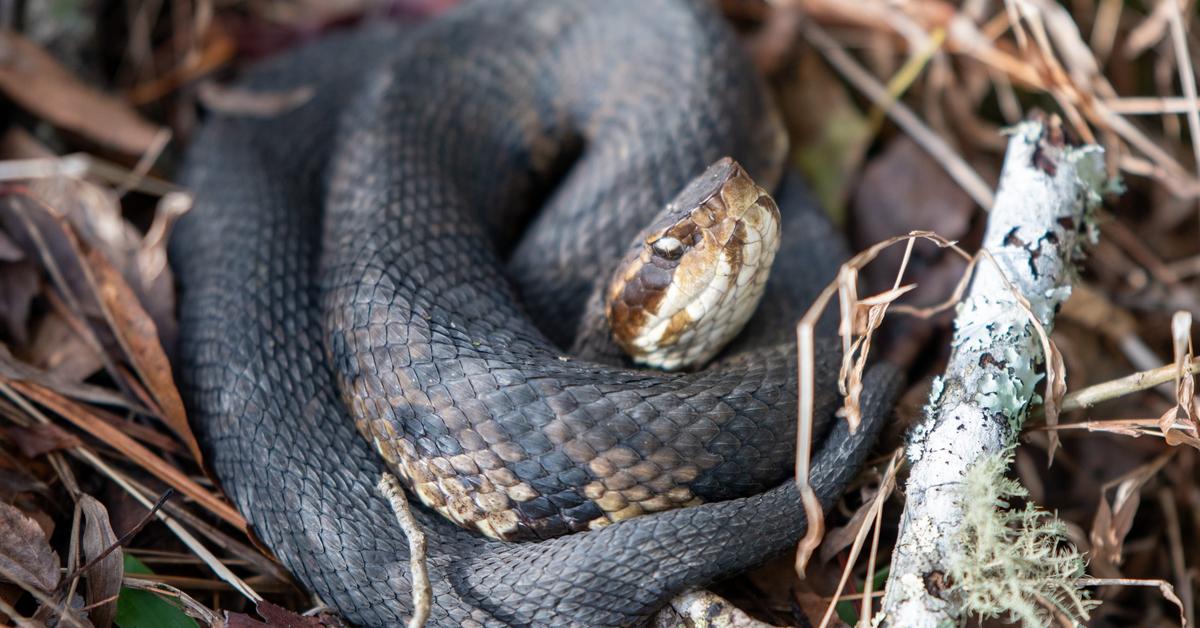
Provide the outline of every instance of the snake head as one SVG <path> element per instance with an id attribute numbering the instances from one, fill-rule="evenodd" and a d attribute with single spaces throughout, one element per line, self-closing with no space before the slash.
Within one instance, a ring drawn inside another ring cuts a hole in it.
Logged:
<path id="1" fill-rule="evenodd" d="M 713 164 L 701 175 L 691 181 L 638 237 L 628 254 L 621 261 L 609 282 L 604 303 L 615 341 L 637 363 L 666 370 L 696 368 L 710 360 L 739 333 L 753 313 L 763 293 L 772 262 L 780 244 L 780 214 L 776 203 L 733 158 L 726 157 Z"/>

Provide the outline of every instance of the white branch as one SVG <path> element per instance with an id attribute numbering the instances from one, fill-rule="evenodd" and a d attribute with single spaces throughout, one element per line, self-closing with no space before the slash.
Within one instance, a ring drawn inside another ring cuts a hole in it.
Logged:
<path id="1" fill-rule="evenodd" d="M 1057 309 L 1070 293 L 1071 260 L 1089 227 L 1090 211 L 1098 201 L 1104 179 L 1101 148 L 1093 146 L 1079 148 L 1065 145 L 1057 120 L 1025 122 L 1014 128 L 983 245 L 995 262 L 980 258 L 969 293 L 959 307 L 952 352 L 945 377 L 935 382 L 924 421 L 911 433 L 907 454 L 912 465 L 907 485 L 907 500 L 883 602 L 883 622 L 894 627 L 957 625 L 962 611 L 953 583 L 946 579 L 953 561 L 964 552 L 958 542 L 962 519 L 962 478 L 979 459 L 1001 453 L 1015 443 L 1040 377 L 1037 367 L 1043 360 L 1042 343 L 1029 319 L 1031 311 L 1048 330 Z M 1013 288 L 1029 303 L 1029 313 L 1021 306 Z"/>

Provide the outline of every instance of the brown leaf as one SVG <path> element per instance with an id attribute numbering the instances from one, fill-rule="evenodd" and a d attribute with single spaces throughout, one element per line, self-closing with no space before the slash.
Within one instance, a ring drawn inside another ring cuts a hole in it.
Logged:
<path id="1" fill-rule="evenodd" d="M 1174 455 L 1176 450 L 1169 450 L 1154 460 L 1141 466 L 1109 483 L 1102 489 L 1099 503 L 1089 536 L 1092 547 L 1092 560 L 1114 568 L 1123 562 L 1123 543 L 1130 530 L 1140 502 L 1140 491 L 1144 484 L 1157 473 Z M 1105 492 L 1115 486 L 1116 490 L 1111 504 L 1106 500 Z"/>
<path id="2" fill-rule="evenodd" d="M 1115 567 L 1120 565 L 1123 559 L 1123 543 L 1132 526 L 1133 517 L 1136 513 L 1140 502 L 1140 496 L 1136 491 L 1131 494 L 1125 495 L 1118 494 L 1117 500 L 1119 500 L 1118 513 L 1114 516 L 1113 508 L 1102 495 L 1093 521 L 1089 539 L 1092 546 L 1092 560 Z"/>
<path id="3" fill-rule="evenodd" d="M 229 62 L 237 53 L 236 42 L 224 26 L 220 19 L 210 22 L 208 27 L 180 64 L 163 72 L 158 72 L 146 82 L 136 85 L 128 91 L 127 97 L 132 104 L 141 105 L 160 99 L 178 88 L 210 73 Z M 171 42 L 178 48 L 179 42 Z"/>
<path id="4" fill-rule="evenodd" d="M 44 314 L 37 323 L 32 341 L 24 355 L 32 365 L 51 373 L 64 381 L 81 382 L 102 369 L 105 363 L 94 347 L 81 334 L 86 332 L 85 323 L 64 309 L 52 309 Z M 53 295 L 51 301 L 62 301 Z"/>
<path id="5" fill-rule="evenodd" d="M 228 628 L 260 628 L 264 627 L 277 628 L 319 628 L 325 625 L 319 618 L 300 615 L 264 600 L 257 603 L 255 612 L 266 621 L 265 622 L 254 619 L 242 613 L 226 612 L 226 619 Z"/>
<path id="6" fill-rule="evenodd" d="M 49 489 L 48 485 L 34 477 L 23 469 L 11 469 L 0 468 L 0 500 L 7 501 L 13 500 L 22 493 L 48 493 Z"/>
<path id="7" fill-rule="evenodd" d="M 122 550 L 117 548 L 95 562 L 85 573 L 87 580 L 87 602 L 92 608 L 89 612 L 89 618 L 96 627 L 105 628 L 111 625 L 117 609 L 117 596 L 120 591 L 124 575 Z M 107 511 L 103 504 L 89 495 L 83 494 L 79 500 L 85 519 L 85 525 L 83 529 L 82 548 L 85 561 L 91 562 L 117 543 L 117 538 L 110 524 Z M 103 599 L 108 601 L 98 605 Z"/>
<path id="8" fill-rule="evenodd" d="M 28 182 L 29 193 L 39 199 L 50 212 L 67 219 L 79 235 L 91 248 L 100 250 L 121 273 L 159 329 L 164 346 L 171 346 L 175 332 L 175 305 L 173 280 L 166 259 L 166 241 L 175 222 L 190 206 L 190 200 L 181 204 L 177 194 L 165 196 L 156 211 L 154 222 L 145 237 L 124 218 L 117 194 L 110 190 L 84 180 L 61 176 Z"/>
<path id="9" fill-rule="evenodd" d="M 123 102 L 86 85 L 70 73 L 51 56 L 34 43 L 13 32 L 2 32 L 0 36 L 0 88 L 15 102 L 49 122 L 126 153 L 143 154 L 153 147 L 162 129 L 147 121 Z"/>
<path id="10" fill-rule="evenodd" d="M 871 243 L 914 230 L 929 230 L 951 240 L 962 238 L 969 231 L 974 211 L 974 202 L 928 154 L 907 137 L 902 135 L 891 141 L 883 152 L 869 162 L 864 171 L 852 204 L 852 238 L 855 243 Z M 949 293 L 962 273 L 963 262 L 939 249 L 916 247 L 913 252 L 905 282 L 921 284 L 923 290 L 910 302 L 923 305 L 938 299 Z M 878 263 L 864 269 L 871 285 L 890 285 L 903 254 L 899 249 L 882 254 Z"/>
<path id="11" fill-rule="evenodd" d="M 182 401 L 174 382 L 170 364 L 162 345 L 155 325 L 122 275 L 102 252 L 83 241 L 67 219 L 47 209 L 39 200 L 29 196 L 13 195 L 0 215 L 10 232 L 21 231 L 27 253 L 33 247 L 47 266 L 53 266 L 61 281 L 56 281 L 62 291 L 71 293 L 80 303 L 79 307 L 107 323 L 107 328 L 96 326 L 91 329 L 111 333 L 112 339 L 150 393 L 164 423 L 177 435 L 197 461 L 202 459 L 199 447 L 187 421 Z M 108 368 L 113 377 L 123 377 L 123 371 L 114 365 Z"/>
<path id="12" fill-rule="evenodd" d="M 34 458 L 50 452 L 76 447 L 82 444 L 78 438 L 54 424 L 47 424 L 39 423 L 28 427 L 9 427 L 4 430 L 6 435 L 14 442 L 21 451 L 22 455 L 28 458 Z"/>
<path id="13" fill-rule="evenodd" d="M 20 361 L 13 357 L 4 346 L 0 344 L 0 376 L 13 380 L 35 382 L 74 399 L 93 403 L 116 406 L 145 413 L 145 409 L 129 402 L 125 397 L 109 388 L 74 381 L 63 377 L 54 372 L 47 372 Z"/>
<path id="14" fill-rule="evenodd" d="M 861 504 L 849 521 L 845 525 L 832 529 L 826 533 L 819 549 L 819 561 L 828 562 L 843 550 L 851 546 L 868 517 L 874 515 L 872 501 L 868 499 Z"/>
<path id="15" fill-rule="evenodd" d="M 96 250 L 87 251 L 87 257 L 97 284 L 99 296 L 104 305 L 111 324 L 132 366 L 162 411 L 162 419 L 182 440 L 196 461 L 204 459 L 188 422 L 182 400 L 174 381 L 170 363 L 161 344 L 157 329 L 121 275 Z"/>
<path id="16" fill-rule="evenodd" d="M 10 385 L 20 393 L 41 405 L 46 407 L 123 454 L 146 471 L 192 499 L 215 515 L 242 530 L 247 528 L 246 520 L 231 506 L 216 495 L 202 487 L 176 467 L 157 456 L 144 446 L 97 416 L 86 407 L 71 401 L 56 392 L 31 383 L 10 380 Z"/>
<path id="17" fill-rule="evenodd" d="M 0 578 L 13 581 L 23 586 L 32 586 L 46 592 L 52 591 L 57 587 L 60 577 L 58 557 L 50 546 L 42 529 L 34 519 L 13 506 L 0 501 Z"/>
<path id="18" fill-rule="evenodd" d="M 41 289 L 41 280 L 35 265 L 26 259 L 19 261 L 0 261 L 0 318 L 0 337 L 10 340 L 17 346 L 24 346 L 29 342 L 29 316 L 33 301 Z M 0 255 L 2 257 L 5 237 L 0 232 Z"/>

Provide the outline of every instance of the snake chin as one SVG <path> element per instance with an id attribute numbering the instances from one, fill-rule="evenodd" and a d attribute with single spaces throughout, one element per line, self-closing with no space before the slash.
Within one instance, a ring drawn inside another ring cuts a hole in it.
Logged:
<path id="1" fill-rule="evenodd" d="M 713 358 L 748 322 L 761 299 L 780 240 L 780 212 L 775 202 L 737 162 L 726 156 L 687 185 L 638 238 L 613 275 L 607 291 L 606 310 L 616 343 L 638 364 L 665 370 L 698 368 Z"/>

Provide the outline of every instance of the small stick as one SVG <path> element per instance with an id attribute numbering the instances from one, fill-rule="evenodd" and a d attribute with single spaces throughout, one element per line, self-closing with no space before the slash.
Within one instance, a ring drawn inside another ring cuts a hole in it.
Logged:
<path id="1" fill-rule="evenodd" d="M 424 626 L 430 614 L 432 592 L 426 565 L 426 539 L 411 512 L 403 489 L 396 477 L 390 473 L 384 472 L 377 487 L 379 491 L 388 501 L 396 517 L 398 523 L 408 539 L 410 554 L 410 565 L 412 580 L 413 615 L 408 622 L 408 628 L 420 628 Z"/>

